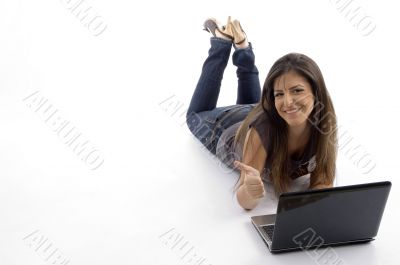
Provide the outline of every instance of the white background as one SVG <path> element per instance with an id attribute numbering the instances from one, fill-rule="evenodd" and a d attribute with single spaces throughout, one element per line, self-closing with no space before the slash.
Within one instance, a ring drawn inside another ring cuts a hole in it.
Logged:
<path id="1" fill-rule="evenodd" d="M 0 0 L 0 264 L 51 264 L 42 249 L 35 250 L 41 237 L 61 256 L 73 264 L 199 264 L 187 257 L 195 255 L 207 264 L 323 264 L 316 254 L 301 252 L 278 255 L 270 254 L 250 223 L 249 216 L 275 212 L 276 199 L 269 194 L 256 209 L 247 212 L 239 207 L 232 190 L 238 176 L 224 169 L 193 137 L 185 125 L 184 111 L 188 106 L 209 47 L 209 34 L 202 30 L 202 22 L 211 15 L 225 22 L 228 15 L 240 20 L 253 46 L 262 84 L 274 60 L 289 52 L 302 52 L 313 58 L 321 68 L 336 109 L 341 132 L 352 138 L 353 147 L 359 146 L 357 155 L 366 154 L 375 166 L 368 174 L 342 149 L 338 155 L 336 185 L 392 180 L 393 185 L 376 241 L 369 244 L 334 248 L 334 253 L 343 264 L 395 264 L 400 258 L 398 251 L 398 210 L 395 204 L 398 199 L 398 126 L 399 68 L 398 11 L 394 2 L 361 0 L 350 4 L 359 8 L 377 27 L 367 37 L 337 8 L 340 4 L 328 0 L 298 1 L 146 1 L 141 2 L 92 0 L 84 2 L 99 14 L 107 28 L 97 37 L 71 11 L 65 1 Z M 105 163 L 94 171 L 54 132 L 42 116 L 29 107 L 24 98 L 37 91 L 100 151 Z M 235 70 L 230 61 L 223 82 L 218 106 L 235 104 L 236 99 L 236 81 Z M 171 97 L 181 108 L 175 113 L 163 103 Z M 183 238 L 179 245 L 173 246 L 173 238 Z M 34 243 L 32 233 L 37 236 Z"/>

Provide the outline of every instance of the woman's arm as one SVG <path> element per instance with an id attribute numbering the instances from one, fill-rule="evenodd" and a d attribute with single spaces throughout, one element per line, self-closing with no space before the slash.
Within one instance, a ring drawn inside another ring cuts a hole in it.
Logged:
<path id="1" fill-rule="evenodd" d="M 317 189 L 330 188 L 334 186 L 331 184 L 318 184 L 314 185 L 310 185 L 309 189 Z"/>
<path id="2" fill-rule="evenodd" d="M 314 172 L 311 172 L 310 179 L 310 184 L 309 189 L 318 189 L 329 188 L 333 187 L 333 183 L 330 183 L 326 182 L 326 179 L 328 178 L 321 178 L 317 176 L 316 176 Z"/>
<path id="3" fill-rule="evenodd" d="M 255 208 L 259 202 L 262 197 L 257 196 L 253 196 L 249 190 L 258 193 L 253 189 L 259 189 L 260 186 L 263 190 L 263 185 L 260 174 L 264 167 L 266 159 L 266 154 L 265 149 L 262 144 L 260 137 L 255 129 L 251 128 L 247 133 L 244 144 L 243 157 L 241 162 L 257 170 L 258 172 L 258 177 L 248 177 L 247 181 L 245 181 L 245 171 L 241 170 L 239 182 L 239 187 L 237 191 L 237 199 L 239 204 L 245 209 L 249 210 Z"/>

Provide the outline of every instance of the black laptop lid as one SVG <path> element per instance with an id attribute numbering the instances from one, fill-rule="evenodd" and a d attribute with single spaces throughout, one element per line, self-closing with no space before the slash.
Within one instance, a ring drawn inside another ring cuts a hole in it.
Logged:
<path id="1" fill-rule="evenodd" d="M 272 249 L 288 249 L 302 247 L 317 246 L 323 244 L 332 244 L 336 243 L 370 239 L 376 236 L 391 186 L 389 181 L 379 182 L 355 185 L 323 189 L 298 192 L 283 193 L 280 197 L 278 207 L 273 239 Z"/>

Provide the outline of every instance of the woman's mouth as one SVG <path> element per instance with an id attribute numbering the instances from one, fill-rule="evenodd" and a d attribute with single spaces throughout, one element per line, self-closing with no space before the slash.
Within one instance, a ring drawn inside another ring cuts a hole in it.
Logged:
<path id="1" fill-rule="evenodd" d="M 294 109 L 285 110 L 284 112 L 287 114 L 294 114 L 298 112 L 301 108 L 292 108 Z"/>

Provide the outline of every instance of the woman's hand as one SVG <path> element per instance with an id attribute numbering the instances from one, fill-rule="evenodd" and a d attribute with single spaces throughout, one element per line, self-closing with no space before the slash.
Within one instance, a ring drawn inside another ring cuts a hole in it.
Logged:
<path id="1" fill-rule="evenodd" d="M 249 195 L 252 199 L 258 199 L 264 197 L 264 185 L 261 178 L 260 173 L 258 170 L 250 166 L 238 161 L 234 161 L 234 166 L 238 168 L 243 172 L 244 176 L 244 180 L 243 182 L 244 188 Z"/>

